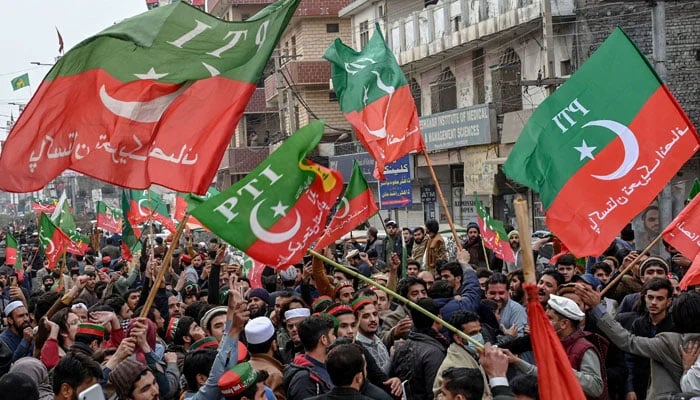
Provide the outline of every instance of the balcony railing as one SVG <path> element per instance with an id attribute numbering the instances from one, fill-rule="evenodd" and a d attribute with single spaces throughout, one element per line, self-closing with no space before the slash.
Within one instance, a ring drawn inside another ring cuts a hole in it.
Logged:
<path id="1" fill-rule="evenodd" d="M 241 147 L 239 148 L 229 148 L 225 154 L 220 165 L 220 169 L 228 169 L 230 174 L 246 174 L 250 172 L 261 163 L 269 156 L 269 147 Z"/>

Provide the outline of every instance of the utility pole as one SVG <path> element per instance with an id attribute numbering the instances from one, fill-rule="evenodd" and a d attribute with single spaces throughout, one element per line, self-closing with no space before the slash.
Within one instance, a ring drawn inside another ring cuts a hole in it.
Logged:
<path id="1" fill-rule="evenodd" d="M 666 60 L 666 37 L 665 14 L 665 2 L 662 0 L 651 0 L 652 12 L 652 38 L 654 67 L 661 80 L 665 81 L 667 77 Z M 662 229 L 670 224 L 673 218 L 673 211 L 672 206 L 673 200 L 670 181 L 664 187 L 658 198 L 660 226 Z M 660 249 L 659 253 L 665 252 L 663 246 L 659 246 Z"/>
<path id="2" fill-rule="evenodd" d="M 554 40 L 552 24 L 551 4 L 551 0 L 542 0 L 543 16 L 543 41 L 545 49 L 546 61 L 546 79 L 550 80 L 555 78 L 554 55 Z M 555 85 L 550 83 L 546 85 L 548 95 L 551 95 L 555 89 Z"/>
<path id="3" fill-rule="evenodd" d="M 277 54 L 274 58 L 276 81 L 277 91 L 278 113 L 279 122 L 280 128 L 280 134 L 283 135 L 286 130 L 285 128 L 284 113 L 283 84 L 283 80 L 281 68 L 282 49 L 278 46 Z"/>

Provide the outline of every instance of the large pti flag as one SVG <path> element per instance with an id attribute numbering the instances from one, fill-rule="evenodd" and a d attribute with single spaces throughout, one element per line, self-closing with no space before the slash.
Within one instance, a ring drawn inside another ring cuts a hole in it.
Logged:
<path id="1" fill-rule="evenodd" d="M 43 213 L 51 214 L 55 211 L 57 202 L 58 200 L 53 198 L 45 199 L 41 199 L 33 198 L 31 203 L 33 211 L 38 214 Z"/>
<path id="2" fill-rule="evenodd" d="M 351 177 L 340 204 L 331 221 L 321 237 L 315 245 L 315 249 L 323 249 L 332 243 L 346 233 L 351 231 L 358 225 L 362 223 L 378 212 L 378 208 L 376 202 L 359 166 L 355 160 Z"/>
<path id="3" fill-rule="evenodd" d="M 477 220 L 484 245 L 493 251 L 498 258 L 505 261 L 514 263 L 516 261 L 514 253 L 510 245 L 504 226 L 502 222 L 491 217 L 482 206 L 475 192 L 475 202 L 477 209 Z"/>
<path id="4" fill-rule="evenodd" d="M 616 28 L 584 65 L 563 85 L 539 106 L 522 131 L 504 166 L 506 176 L 539 192 L 546 214 L 546 224 L 577 257 L 601 255 L 622 228 L 648 205 L 699 147 L 698 136 L 691 122 L 646 59 L 621 29 Z"/>
<path id="5" fill-rule="evenodd" d="M 42 213 L 40 217 L 39 228 L 38 234 L 40 242 L 43 248 L 48 261 L 49 261 L 48 269 L 51 270 L 55 267 L 58 259 L 68 247 L 72 241 L 60 228 L 56 227 L 47 215 Z"/>
<path id="6" fill-rule="evenodd" d="M 300 262 L 309 246 L 323 233 L 323 226 L 331 208 L 341 193 L 343 186 L 342 177 L 338 171 L 332 170 L 306 159 L 306 155 L 317 146 L 323 134 L 324 126 L 323 121 L 316 121 L 300 129 L 290 137 L 272 154 L 243 179 L 224 191 L 191 210 L 192 214 L 215 234 L 259 262 L 275 267 L 284 266 Z"/>
<path id="7" fill-rule="evenodd" d="M 85 40 L 67 52 L 51 70 L 11 131 L 0 158 L 0 189 L 12 192 L 28 192 L 38 190 L 68 168 L 103 181 L 134 189 L 144 189 L 154 183 L 182 192 L 205 193 L 217 171 L 222 156 L 270 57 L 300 0 L 279 0 L 243 22 L 229 22 L 210 15 L 182 1 L 154 9 L 116 24 Z"/>
<path id="8" fill-rule="evenodd" d="M 347 119 L 354 127 L 362 143 L 375 160 L 374 176 L 384 181 L 384 166 L 397 160 L 411 151 L 423 152 L 425 146 L 420 129 L 416 106 L 406 79 L 393 54 L 387 45 L 377 23 L 373 36 L 360 53 L 336 39 L 326 51 L 323 57 L 331 62 L 333 86 L 339 100 L 341 110 Z"/>

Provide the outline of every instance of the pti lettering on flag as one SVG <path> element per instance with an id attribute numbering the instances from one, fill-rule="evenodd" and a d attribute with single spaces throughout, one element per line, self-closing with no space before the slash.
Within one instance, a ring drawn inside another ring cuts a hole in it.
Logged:
<path id="1" fill-rule="evenodd" d="M 643 55 L 622 30 L 617 28 L 575 74 L 539 106 L 524 128 L 503 168 L 508 177 L 539 192 L 546 214 L 546 224 L 577 257 L 600 255 L 607 248 L 623 227 L 648 205 L 699 147 L 698 136 L 691 122 Z"/>
<path id="2" fill-rule="evenodd" d="M 106 182 L 133 189 L 144 189 L 155 183 L 177 191 L 204 194 L 217 171 L 223 154 L 271 55 L 300 0 L 281 0 L 269 5 L 246 21 L 228 22 L 182 2 L 156 8 L 113 25 L 69 50 L 52 68 L 10 133 L 0 158 L 0 189 L 12 192 L 28 192 L 38 190 L 68 168 Z M 15 89 L 28 84 L 28 79 L 19 77 L 12 81 Z"/>

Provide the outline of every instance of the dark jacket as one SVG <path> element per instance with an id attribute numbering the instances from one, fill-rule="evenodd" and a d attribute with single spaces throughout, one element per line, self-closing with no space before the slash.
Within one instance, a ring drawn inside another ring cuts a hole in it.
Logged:
<path id="1" fill-rule="evenodd" d="M 476 312 L 481 303 L 481 290 L 477 276 L 473 269 L 467 268 L 462 277 L 462 285 L 460 289 L 460 299 L 452 299 L 440 309 L 440 314 L 443 319 L 447 321 L 456 313 L 460 311 L 469 311 Z"/>
<path id="2" fill-rule="evenodd" d="M 320 371 L 319 367 L 308 359 L 303 353 L 295 358 L 293 362 L 286 367 L 284 371 L 283 386 L 289 400 L 302 400 L 329 392 L 333 386 L 331 382 L 324 379 L 323 376 L 328 374 L 326 371 Z"/>
<path id="3" fill-rule="evenodd" d="M 353 388 L 347 387 L 335 387 L 328 393 L 313 397 L 309 400 L 339 400 L 343 399 L 350 400 L 370 400 L 373 398 L 365 396 L 361 393 Z"/>
<path id="4" fill-rule="evenodd" d="M 647 389 L 649 385 L 651 369 L 650 360 L 649 358 L 629 354 L 625 354 L 625 361 L 628 368 L 628 385 L 627 389 L 634 391 L 638 399 L 645 399 L 647 396 Z M 637 318 L 632 324 L 632 328 L 630 331 L 634 336 L 652 338 L 662 332 L 675 332 L 675 327 L 669 314 L 658 325 L 654 326 L 648 314 Z"/>
<path id="5" fill-rule="evenodd" d="M 414 400 L 433 400 L 432 388 L 438 371 L 446 355 L 446 345 L 435 338 L 426 334 L 412 331 L 405 342 L 395 345 L 396 349 L 391 359 L 391 366 L 389 375 L 398 377 L 402 380 L 408 380 L 407 389 L 407 398 Z"/>

